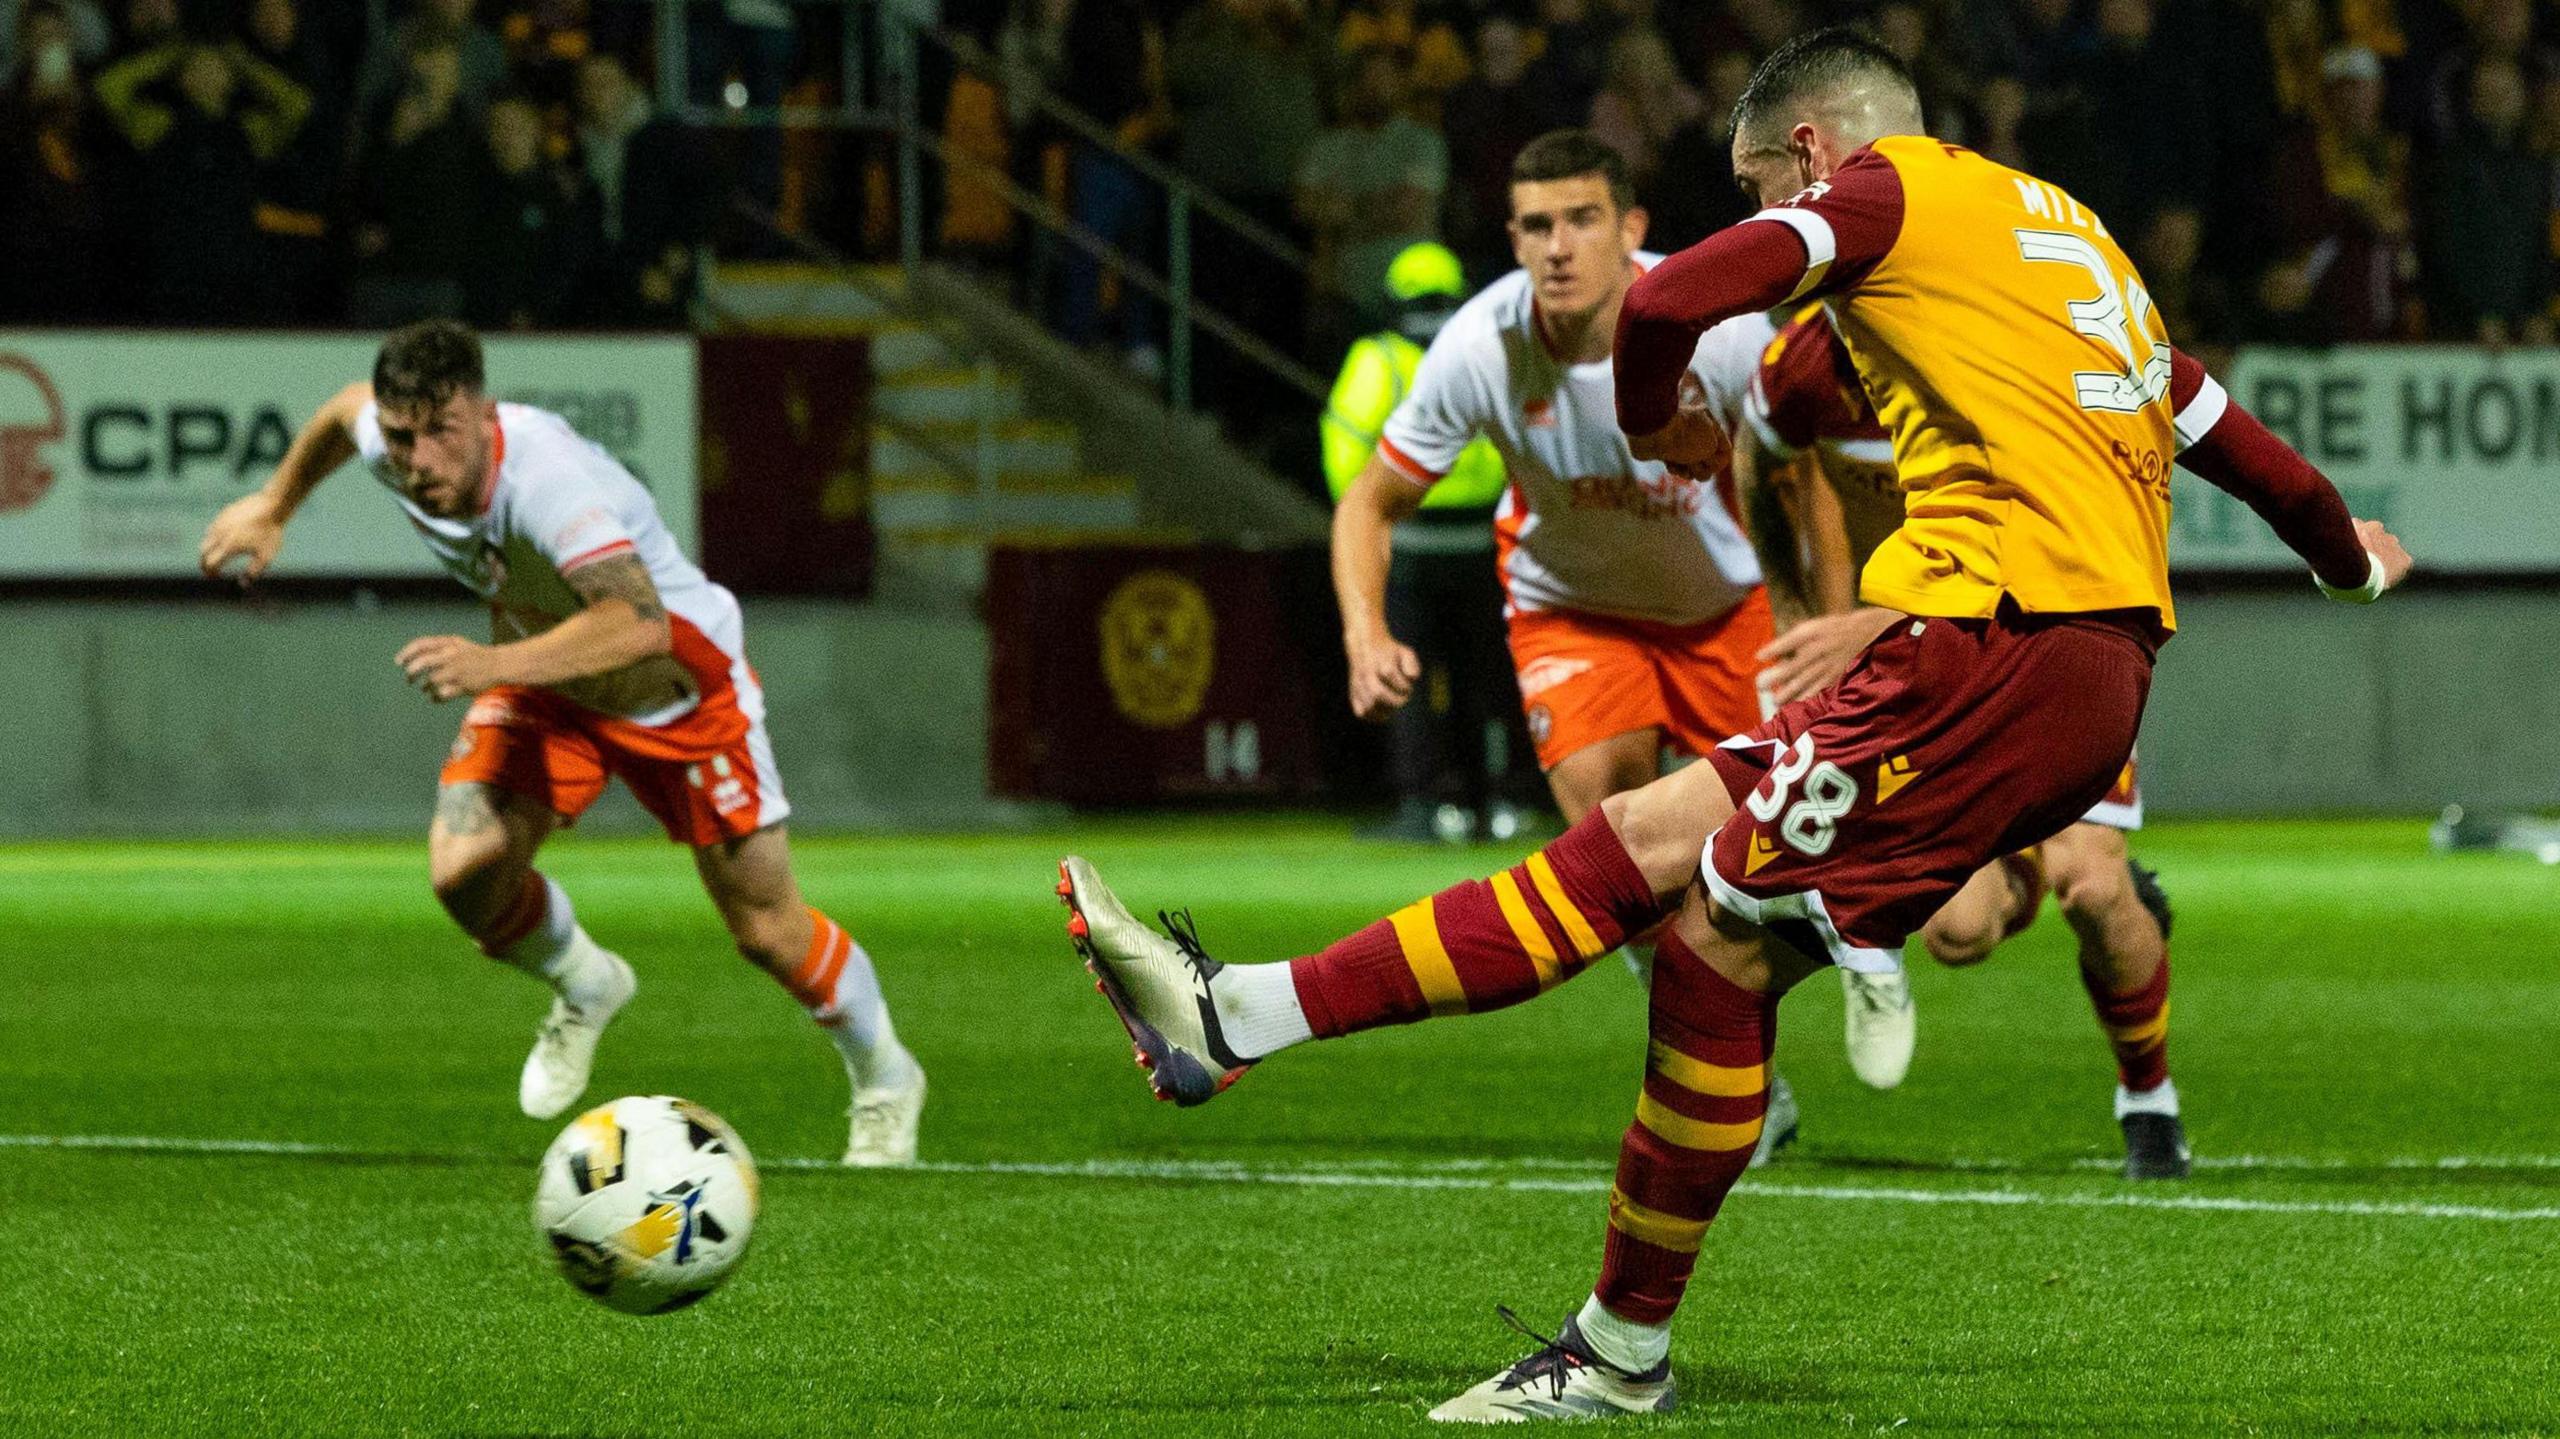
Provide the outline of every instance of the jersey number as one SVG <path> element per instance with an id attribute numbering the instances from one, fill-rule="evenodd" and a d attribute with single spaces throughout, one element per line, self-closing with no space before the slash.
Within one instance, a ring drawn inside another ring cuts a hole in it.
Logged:
<path id="1" fill-rule="evenodd" d="M 1826 854 L 1836 840 L 1837 824 L 1857 802 L 1857 781 L 1832 761 L 1816 761 L 1811 735 L 1804 735 L 1783 753 L 1762 787 L 1755 789 L 1745 800 L 1746 809 L 1760 822 L 1779 820 L 1779 836 L 1787 845 L 1810 858 Z M 1802 796 L 1790 809 L 1787 799 L 1799 780 L 1803 782 Z"/>
<path id="2" fill-rule="evenodd" d="M 2086 410 L 2137 414 L 2169 393 L 2172 365 L 2170 344 L 2153 333 L 2154 302 L 2138 279 L 2129 275 L 2119 282 L 2106 258 L 2086 237 L 2068 232 L 2018 229 L 2016 236 L 2022 260 L 2077 265 L 2086 270 L 2098 286 L 2095 297 L 2068 301 L 2067 308 L 2074 330 L 2113 349 L 2126 363 L 2122 370 L 2082 371 L 2074 374 L 2078 402 Z"/>

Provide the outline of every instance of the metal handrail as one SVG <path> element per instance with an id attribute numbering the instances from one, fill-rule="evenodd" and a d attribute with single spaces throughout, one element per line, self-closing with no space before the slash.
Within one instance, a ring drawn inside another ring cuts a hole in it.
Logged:
<path id="1" fill-rule="evenodd" d="M 1187 276 L 1160 276 L 1063 212 L 1043 196 L 1030 192 L 1004 170 L 951 147 L 938 136 L 920 132 L 913 137 L 918 147 L 941 161 L 947 171 L 965 171 L 997 189 L 1013 207 L 1104 262 L 1117 266 L 1126 278 L 1179 316 L 1187 310 L 1189 322 L 1221 339 L 1274 376 L 1320 404 L 1329 397 L 1331 383 L 1220 312 L 1188 294 Z M 1187 263 L 1188 245 L 1176 245 L 1173 254 Z"/>
<path id="2" fill-rule="evenodd" d="M 970 37 L 936 26 L 915 29 L 964 64 L 1008 86 L 1008 93 L 1027 93 L 1038 110 L 1090 144 L 1112 153 L 1118 160 L 1183 198 L 1189 206 L 1214 219 L 1275 258 L 1303 273 L 1312 270 L 1314 257 L 1279 232 L 1169 166 L 1126 143 L 1095 119 L 1061 100 L 1045 83 L 989 52 Z"/>

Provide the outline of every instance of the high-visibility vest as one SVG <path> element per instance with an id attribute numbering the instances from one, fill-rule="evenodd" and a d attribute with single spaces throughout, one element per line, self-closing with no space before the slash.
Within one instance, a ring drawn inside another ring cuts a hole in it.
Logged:
<path id="1" fill-rule="evenodd" d="M 1320 421 L 1323 461 L 1330 492 L 1337 504 L 1374 453 L 1386 421 L 1406 393 L 1425 351 L 1400 332 L 1388 330 L 1362 337 L 1351 346 Z M 1487 508 L 1499 499 L 1506 481 L 1502 460 L 1489 441 L 1480 436 L 1462 452 L 1452 472 L 1427 492 L 1422 502 L 1425 510 Z"/>

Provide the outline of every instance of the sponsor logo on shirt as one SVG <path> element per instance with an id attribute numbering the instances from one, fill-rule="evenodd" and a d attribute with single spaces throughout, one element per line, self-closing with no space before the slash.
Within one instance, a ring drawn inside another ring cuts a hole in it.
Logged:
<path id="1" fill-rule="evenodd" d="M 1568 482 L 1571 493 L 1571 508 L 1578 511 L 1618 511 L 1646 521 L 1688 518 L 1697 514 L 1701 506 L 1701 486 L 1683 474 L 1667 470 L 1652 480 L 1628 473 L 1575 477 Z"/>

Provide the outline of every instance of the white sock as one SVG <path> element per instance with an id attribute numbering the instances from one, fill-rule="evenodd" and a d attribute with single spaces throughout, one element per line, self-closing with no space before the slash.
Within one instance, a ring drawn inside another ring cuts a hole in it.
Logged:
<path id="1" fill-rule="evenodd" d="M 2134 1092 L 2119 1084 L 2115 1092 L 2114 1113 L 2119 1120 L 2133 1114 L 2154 1114 L 2175 1117 L 2179 1115 L 2179 1103 L 2173 1080 L 2164 1079 L 2157 1087 L 2146 1091 Z"/>
<path id="2" fill-rule="evenodd" d="M 840 1050 L 856 1089 L 871 1087 L 882 1079 L 897 1080 L 913 1067 L 913 1061 L 898 1041 L 868 952 L 848 935 L 844 936 L 848 949 L 828 1002 L 809 1011 Z"/>
<path id="3" fill-rule="evenodd" d="M 1289 963 L 1227 965 L 1221 969 L 1211 987 L 1221 1029 L 1229 1046 L 1242 1058 L 1256 1060 L 1314 1037 L 1299 999 Z"/>
<path id="4" fill-rule="evenodd" d="M 1594 1355 L 1609 1365 L 1630 1374 L 1640 1374 L 1663 1362 L 1668 1352 L 1670 1326 L 1642 1324 L 1616 1316 L 1602 1306 L 1595 1293 L 1576 1316 L 1576 1325 Z"/>

